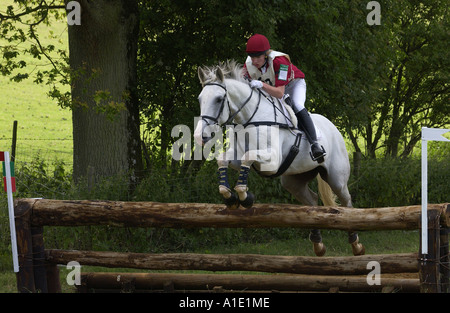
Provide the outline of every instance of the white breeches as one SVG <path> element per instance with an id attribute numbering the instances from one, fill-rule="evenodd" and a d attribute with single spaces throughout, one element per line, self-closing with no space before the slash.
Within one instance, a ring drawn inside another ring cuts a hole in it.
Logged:
<path id="1" fill-rule="evenodd" d="M 294 113 L 296 113 L 304 109 L 305 108 L 306 94 L 306 83 L 304 79 L 296 79 L 292 81 L 285 87 L 285 94 L 289 94 L 291 99 L 293 103 L 293 107 Z"/>

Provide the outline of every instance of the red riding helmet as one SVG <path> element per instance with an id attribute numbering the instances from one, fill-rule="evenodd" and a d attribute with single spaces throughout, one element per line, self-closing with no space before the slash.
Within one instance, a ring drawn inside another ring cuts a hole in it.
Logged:
<path id="1" fill-rule="evenodd" d="M 263 54 L 268 50 L 270 49 L 270 44 L 268 39 L 263 35 L 259 34 L 256 34 L 249 38 L 247 42 L 246 51 L 250 56 L 258 56 Z"/>

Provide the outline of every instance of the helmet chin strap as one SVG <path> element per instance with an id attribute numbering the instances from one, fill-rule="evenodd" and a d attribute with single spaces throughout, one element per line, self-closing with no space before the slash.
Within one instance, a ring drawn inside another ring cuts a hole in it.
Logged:
<path id="1" fill-rule="evenodd" d="M 261 67 L 260 69 L 263 74 L 266 72 L 266 68 L 268 61 L 268 57 L 266 55 L 265 59 L 265 62 L 264 63 Z"/>

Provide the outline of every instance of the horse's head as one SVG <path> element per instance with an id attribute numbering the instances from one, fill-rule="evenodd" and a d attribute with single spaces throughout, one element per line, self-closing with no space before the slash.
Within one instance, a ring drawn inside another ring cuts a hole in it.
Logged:
<path id="1" fill-rule="evenodd" d="M 227 92 L 225 84 L 225 76 L 220 66 L 213 70 L 209 69 L 206 70 L 200 67 L 198 69 L 198 76 L 203 87 L 203 88 L 199 96 L 200 110 L 200 116 L 201 118 L 198 123 L 194 135 L 195 140 L 199 144 L 204 144 L 212 138 L 211 135 L 212 130 L 205 132 L 205 128 L 209 126 L 214 126 L 223 125 L 228 120 L 230 113 L 227 103 Z"/>

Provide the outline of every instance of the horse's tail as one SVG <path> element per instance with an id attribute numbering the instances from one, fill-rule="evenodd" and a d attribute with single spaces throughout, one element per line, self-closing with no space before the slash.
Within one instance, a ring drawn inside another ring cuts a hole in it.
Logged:
<path id="1" fill-rule="evenodd" d="M 336 196 L 327 182 L 325 182 L 319 175 L 317 176 L 318 182 L 318 189 L 320 197 L 325 207 L 326 206 L 337 206 L 336 200 Z"/>

